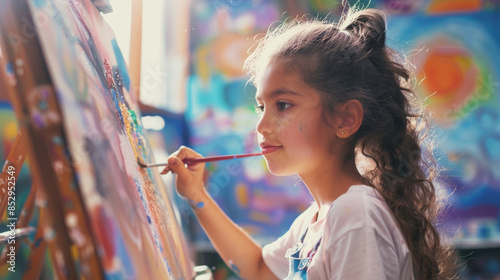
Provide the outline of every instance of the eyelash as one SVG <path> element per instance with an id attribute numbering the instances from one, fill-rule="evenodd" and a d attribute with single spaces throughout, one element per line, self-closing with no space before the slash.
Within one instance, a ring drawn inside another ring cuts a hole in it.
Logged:
<path id="1" fill-rule="evenodd" d="M 290 103 L 279 101 L 276 103 L 278 111 L 284 111 L 291 107 L 293 105 Z M 255 105 L 255 109 L 258 114 L 262 114 L 264 111 L 264 105 Z"/>
<path id="2" fill-rule="evenodd" d="M 279 101 L 278 103 L 277 101 L 277 106 L 279 111 L 285 111 L 287 109 L 292 106 L 292 104 L 285 102 Z M 281 107 L 285 106 L 284 107 L 284 108 Z"/>

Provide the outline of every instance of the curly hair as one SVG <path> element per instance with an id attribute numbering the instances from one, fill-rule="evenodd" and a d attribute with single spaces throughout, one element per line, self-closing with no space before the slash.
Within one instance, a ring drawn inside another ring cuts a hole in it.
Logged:
<path id="1" fill-rule="evenodd" d="M 427 142 L 428 117 L 410 87 L 410 72 L 404 67 L 405 58 L 386 46 L 386 22 L 384 12 L 372 9 L 359 10 L 351 8 L 337 24 L 318 19 L 286 21 L 278 26 L 269 30 L 265 36 L 258 41 L 256 47 L 245 62 L 245 69 L 254 85 L 265 66 L 277 58 L 287 62 L 287 66 L 301 74 L 306 83 L 319 91 L 322 104 L 322 113 L 326 120 L 335 114 L 335 105 L 354 99 L 361 102 L 364 112 L 364 117 L 360 128 L 350 139 L 343 151 L 344 162 L 355 161 L 358 168 L 369 166 L 367 170 L 360 170 L 366 184 L 376 188 L 388 204 L 405 238 L 412 256 L 415 279 L 448 279 L 456 277 L 454 263 L 450 255 L 452 250 L 445 245 L 435 225 L 442 203 L 437 199 L 434 181 L 439 172 L 433 156 L 433 142 Z"/>

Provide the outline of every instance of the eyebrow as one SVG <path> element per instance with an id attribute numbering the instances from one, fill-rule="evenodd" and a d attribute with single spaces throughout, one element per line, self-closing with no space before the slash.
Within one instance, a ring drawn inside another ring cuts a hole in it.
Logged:
<path id="1" fill-rule="evenodd" d="M 285 87 L 282 87 L 275 90 L 270 93 L 270 98 L 274 98 L 278 96 L 286 94 L 290 94 L 298 96 L 301 96 L 301 94 Z M 261 97 L 261 95 L 259 95 L 255 97 L 257 98 L 255 99 L 260 99 Z"/>

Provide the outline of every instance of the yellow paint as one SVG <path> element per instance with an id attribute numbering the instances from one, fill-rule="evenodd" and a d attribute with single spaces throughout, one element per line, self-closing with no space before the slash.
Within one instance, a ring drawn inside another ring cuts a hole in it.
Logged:
<path id="1" fill-rule="evenodd" d="M 248 207 L 249 199 L 248 191 L 248 187 L 243 183 L 241 183 L 237 185 L 236 188 L 235 193 L 236 191 L 236 197 L 237 201 L 240 206 L 245 208 Z"/>
<path id="2" fill-rule="evenodd" d="M 209 47 L 205 46 L 203 46 L 198 49 L 196 57 L 197 57 L 197 72 L 203 81 L 207 81 L 210 75 L 210 68 L 208 59 L 210 52 L 210 51 Z"/>
<path id="3" fill-rule="evenodd" d="M 18 130 L 17 125 L 15 121 L 10 121 L 12 122 L 7 123 L 4 128 L 4 139 L 13 139 L 17 136 L 17 132 Z"/>

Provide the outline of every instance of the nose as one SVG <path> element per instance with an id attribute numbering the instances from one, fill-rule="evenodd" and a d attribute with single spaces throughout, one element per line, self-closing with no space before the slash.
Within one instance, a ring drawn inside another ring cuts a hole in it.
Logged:
<path id="1" fill-rule="evenodd" d="M 270 114 L 265 111 L 260 115 L 260 117 L 256 127 L 256 131 L 261 135 L 268 134 L 272 133 L 273 130 L 271 118 Z"/>

